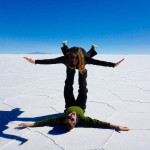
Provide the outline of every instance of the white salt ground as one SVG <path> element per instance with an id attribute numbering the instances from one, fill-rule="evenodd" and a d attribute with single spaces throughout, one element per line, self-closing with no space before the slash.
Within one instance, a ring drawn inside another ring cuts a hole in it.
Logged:
<path id="1" fill-rule="evenodd" d="M 65 103 L 64 104 L 63 90 L 66 73 L 66 69 L 64 65 L 60 64 L 52 65 L 34 65 L 29 63 L 21 57 L 25 56 L 35 59 L 41 59 L 54 58 L 61 55 L 0 55 L 0 134 L 0 150 L 17 150 L 34 149 L 39 150 L 43 149 L 62 150 L 137 150 L 146 150 L 150 149 L 150 99 L 150 55 L 98 55 L 94 58 L 107 61 L 116 62 L 124 58 L 126 59 L 116 68 L 101 67 L 101 66 L 86 65 L 88 72 L 88 94 L 87 107 L 85 115 L 115 124 L 129 127 L 130 131 L 127 132 L 123 131 L 119 133 L 113 130 L 108 129 L 86 128 L 74 128 L 71 132 L 65 133 L 62 127 L 47 127 L 25 128 L 18 128 L 18 124 L 22 122 L 32 122 L 46 118 L 63 112 Z M 78 73 L 76 72 L 74 88 L 75 96 L 77 96 L 78 90 Z"/>

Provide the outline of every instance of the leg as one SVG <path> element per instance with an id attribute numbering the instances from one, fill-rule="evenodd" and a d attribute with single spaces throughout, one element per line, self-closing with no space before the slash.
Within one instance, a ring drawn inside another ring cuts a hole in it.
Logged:
<path id="1" fill-rule="evenodd" d="M 64 55 L 66 55 L 69 51 L 69 47 L 65 44 L 67 44 L 67 41 L 63 41 L 63 43 L 62 41 L 63 47 L 61 47 L 61 49 Z"/>
<path id="2" fill-rule="evenodd" d="M 87 79 L 87 70 L 85 70 L 85 71 L 82 75 L 79 71 L 79 88 L 78 93 L 79 93 L 76 101 L 76 105 L 80 107 L 84 110 L 85 110 L 86 106 L 87 95 L 88 89 L 86 88 L 87 84 L 86 77 Z"/>
<path id="3" fill-rule="evenodd" d="M 73 87 L 74 81 L 75 69 L 73 70 L 67 67 L 66 73 L 66 77 L 64 89 L 64 95 L 66 106 L 65 107 L 67 108 L 71 106 L 74 106 L 75 104 L 75 100 L 73 92 Z"/>
<path id="4" fill-rule="evenodd" d="M 96 54 L 97 56 L 97 52 L 95 51 L 98 46 L 94 45 L 93 44 L 91 48 L 87 53 L 87 55 L 91 58 L 95 56 Z"/>

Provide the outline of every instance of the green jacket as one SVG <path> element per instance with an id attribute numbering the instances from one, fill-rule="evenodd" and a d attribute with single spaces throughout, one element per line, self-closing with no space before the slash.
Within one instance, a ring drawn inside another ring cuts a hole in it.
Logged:
<path id="1" fill-rule="evenodd" d="M 51 118 L 36 122 L 35 125 L 35 126 L 39 127 L 37 126 L 44 126 L 49 125 L 47 126 L 63 125 L 64 123 L 65 118 L 69 115 L 68 114 L 74 111 L 75 111 L 78 119 L 76 126 L 90 127 L 105 128 L 110 128 L 110 123 L 105 122 L 95 119 L 93 119 L 89 117 L 84 116 L 84 112 L 83 109 L 77 106 L 72 106 L 70 107 L 65 110 L 63 115 L 56 117 L 51 117 Z"/>

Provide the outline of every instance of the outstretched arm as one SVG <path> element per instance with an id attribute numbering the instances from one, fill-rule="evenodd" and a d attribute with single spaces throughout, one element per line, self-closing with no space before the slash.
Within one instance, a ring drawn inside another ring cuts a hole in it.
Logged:
<path id="1" fill-rule="evenodd" d="M 25 59 L 29 62 L 33 64 L 56 64 L 61 63 L 65 64 L 66 58 L 65 56 L 61 56 L 56 58 L 50 59 L 36 60 L 34 60 L 30 58 L 24 57 L 24 59 Z"/>
<path id="2" fill-rule="evenodd" d="M 33 64 L 35 64 L 35 60 L 31 59 L 32 58 L 22 57 L 25 59 L 29 62 Z"/>
<path id="3" fill-rule="evenodd" d="M 57 125 L 61 125 L 63 121 L 63 115 L 56 117 L 51 117 L 51 118 L 40 121 L 39 121 L 32 123 L 22 123 L 18 124 L 19 126 L 32 127 L 47 126 L 47 125 L 50 126 Z"/>
<path id="4" fill-rule="evenodd" d="M 109 128 L 114 129 L 120 131 L 127 131 L 130 129 L 127 127 L 119 126 L 111 124 L 112 123 L 105 122 L 95 119 L 93 119 L 89 117 L 85 117 L 82 121 L 81 119 L 81 127 L 82 125 L 85 126 L 93 127 L 100 128 Z"/>
<path id="5" fill-rule="evenodd" d="M 108 67 L 117 67 L 124 59 L 124 58 L 118 62 L 116 63 L 108 62 L 95 59 L 87 57 L 86 56 L 85 61 L 88 65 L 89 64 L 98 65 Z"/>

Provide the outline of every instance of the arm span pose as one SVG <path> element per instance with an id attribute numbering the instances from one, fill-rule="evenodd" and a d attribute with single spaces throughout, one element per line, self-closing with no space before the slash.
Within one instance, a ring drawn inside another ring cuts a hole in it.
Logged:
<path id="1" fill-rule="evenodd" d="M 86 53 L 84 49 L 79 47 L 72 47 L 68 50 L 70 51 L 64 56 L 62 56 L 52 59 L 35 60 L 34 60 L 30 58 L 24 57 L 26 60 L 33 64 L 57 64 L 61 63 L 66 65 L 66 67 L 69 67 L 71 69 L 75 69 L 75 68 L 79 69 L 80 73 L 83 73 L 85 70 L 85 66 L 86 64 L 90 64 L 102 66 L 109 67 L 116 67 L 125 59 L 123 59 L 116 63 L 109 62 L 97 60 L 92 58 L 93 57 L 92 54 L 89 53 L 90 51 Z"/>
<path id="2" fill-rule="evenodd" d="M 47 126 L 64 125 L 66 121 L 68 124 L 64 126 L 67 131 L 69 131 L 75 127 L 75 126 L 82 127 L 80 126 L 86 127 L 103 128 L 107 128 L 114 129 L 120 131 L 129 131 L 129 128 L 124 126 L 116 125 L 109 123 L 105 122 L 95 119 L 93 119 L 89 117 L 85 117 L 83 111 L 84 110 L 79 110 L 80 108 L 76 106 L 73 107 L 73 106 L 67 109 L 66 108 L 66 112 L 69 112 L 71 108 L 73 110 L 71 111 L 67 116 L 65 112 L 62 116 L 56 117 L 54 117 L 40 121 L 32 123 L 20 123 L 19 126 L 32 127 Z M 81 115 L 80 117 L 79 111 L 80 111 Z M 78 113 L 75 112 L 78 110 Z"/>
<path id="3" fill-rule="evenodd" d="M 81 74 L 85 74 L 83 73 L 88 71 L 85 69 L 85 65 L 88 64 L 98 65 L 108 67 L 117 67 L 124 59 L 116 63 L 107 62 L 94 59 L 92 57 L 96 55 L 97 54 L 95 50 L 98 47 L 94 45 L 92 45 L 92 47 L 86 54 L 86 52 L 83 48 L 77 47 L 73 47 L 69 49 L 65 42 L 63 42 L 63 44 L 62 51 L 65 56 L 58 57 L 53 59 L 35 60 L 34 60 L 30 58 L 24 57 L 26 60 L 33 64 L 57 64 L 61 63 L 66 65 L 67 69 L 66 70 L 66 79 L 65 81 L 64 94 L 67 88 L 71 88 L 73 91 L 73 87 L 75 71 L 76 68 L 79 69 L 79 76 L 81 76 Z M 87 84 L 86 80 L 84 85 L 88 85 Z M 79 87 L 81 82 L 79 80 Z"/>
<path id="4" fill-rule="evenodd" d="M 68 88 L 67 87 L 64 93 L 65 97 L 66 108 L 63 114 L 63 115 L 56 117 L 51 117 L 51 118 L 40 121 L 33 123 L 20 123 L 19 126 L 34 127 L 44 126 L 48 126 L 63 125 L 66 130 L 69 131 L 75 127 L 76 126 L 85 127 L 104 128 L 108 128 L 123 131 L 128 131 L 129 129 L 129 128 L 122 126 L 113 125 L 113 124 L 105 122 L 95 119 L 93 119 L 84 115 L 86 106 L 87 94 L 87 90 L 86 85 L 83 84 L 86 82 L 87 72 L 85 72 L 79 76 L 80 85 L 79 88 L 79 92 L 76 100 L 74 99 L 74 95 L 72 89 Z"/>

